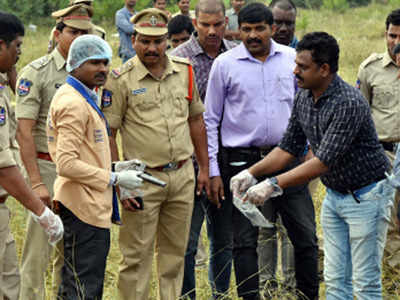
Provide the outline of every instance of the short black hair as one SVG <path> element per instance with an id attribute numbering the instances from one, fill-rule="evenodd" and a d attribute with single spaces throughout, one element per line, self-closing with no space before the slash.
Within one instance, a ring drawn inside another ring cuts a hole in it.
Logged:
<path id="1" fill-rule="evenodd" d="M 297 9 L 295 3 L 291 0 L 272 0 L 270 4 L 269 3 L 269 7 L 271 10 L 275 7 L 277 7 L 281 9 L 286 11 L 294 9 L 297 13 Z"/>
<path id="2" fill-rule="evenodd" d="M 200 12 L 208 14 L 215 14 L 221 12 L 222 12 L 225 17 L 225 15 L 226 10 L 225 9 L 225 5 L 223 1 L 224 0 L 199 0 L 196 5 L 195 8 L 195 14 L 196 18 L 198 17 Z"/>
<path id="3" fill-rule="evenodd" d="M 4 41 L 8 45 L 13 41 L 19 36 L 23 36 L 25 35 L 25 31 L 24 26 L 20 19 L 14 15 L 6 12 L 0 11 L 0 39 Z"/>
<path id="4" fill-rule="evenodd" d="M 310 50 L 313 62 L 320 66 L 326 63 L 330 66 L 330 72 L 335 74 L 338 70 L 339 54 L 339 47 L 336 39 L 332 36 L 325 32 L 313 32 L 305 35 L 302 39 L 297 45 L 296 49 L 297 53 L 306 50 Z"/>
<path id="5" fill-rule="evenodd" d="M 183 15 L 180 14 L 172 18 L 168 23 L 168 38 L 170 38 L 172 34 L 178 34 L 186 30 L 189 34 L 190 35 L 193 33 L 194 29 L 191 18 L 187 16 Z"/>
<path id="6" fill-rule="evenodd" d="M 268 25 L 272 25 L 274 20 L 273 19 L 273 15 L 270 9 L 265 5 L 256 1 L 245 6 L 239 11 L 238 18 L 238 22 L 239 26 L 243 23 L 249 23 L 251 24 L 265 21 Z"/>
<path id="7" fill-rule="evenodd" d="M 397 10 L 393 10 L 388 16 L 386 20 L 386 30 L 388 30 L 390 24 L 398 26 L 400 25 L 400 9 L 395 9 Z"/>
<path id="8" fill-rule="evenodd" d="M 56 30 L 58 30 L 60 32 L 64 31 L 62 30 L 68 25 L 64 24 L 66 23 L 60 22 L 56 24 Z"/>

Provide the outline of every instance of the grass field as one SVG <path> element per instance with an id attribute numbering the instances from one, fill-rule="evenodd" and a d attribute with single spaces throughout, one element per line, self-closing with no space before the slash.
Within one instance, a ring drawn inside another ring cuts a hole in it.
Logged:
<path id="1" fill-rule="evenodd" d="M 305 33 L 313 31 L 326 31 L 336 37 L 341 47 L 339 75 L 351 84 L 355 83 L 359 64 L 373 52 L 381 52 L 385 50 L 384 33 L 385 29 L 384 24 L 387 14 L 393 9 L 397 8 L 398 1 L 389 1 L 387 5 L 374 4 L 364 7 L 348 10 L 343 13 L 337 13 L 325 10 L 300 10 L 297 21 L 297 35 L 300 39 Z M 23 53 L 18 64 L 18 70 L 31 61 L 45 54 L 47 49 L 47 45 L 50 27 L 42 26 L 36 32 L 28 31 L 24 40 Z M 118 247 L 118 227 L 112 226 L 112 247 L 108 259 L 105 283 L 104 299 L 112 300 L 116 298 L 116 285 L 118 274 L 118 265 L 120 258 L 120 253 Z M 27 213 L 16 201 L 9 199 L 8 204 L 13 213 L 12 228 L 17 244 L 17 250 L 20 255 L 25 235 L 25 221 Z M 391 270 L 384 265 L 384 287 L 385 299 L 400 299 L 400 277 L 399 270 Z M 207 268 L 196 271 L 198 299 L 202 300 L 210 298 L 210 292 L 207 280 Z M 114 67 L 119 65 L 120 61 L 116 54 L 118 46 L 118 39 L 115 35 L 116 31 L 111 22 L 99 24 L 107 30 L 107 39 L 114 49 L 115 58 L 112 63 Z M 320 186 L 314 198 L 317 215 L 318 230 L 320 234 L 319 221 L 320 205 L 324 195 L 324 189 Z M 153 280 L 151 284 L 151 299 L 157 299 L 157 283 Z M 231 290 L 231 298 L 236 299 L 235 283 L 232 279 Z M 283 294 L 276 299 L 291 299 L 290 295 Z M 324 299 L 324 287 L 321 283 L 321 299 Z"/>

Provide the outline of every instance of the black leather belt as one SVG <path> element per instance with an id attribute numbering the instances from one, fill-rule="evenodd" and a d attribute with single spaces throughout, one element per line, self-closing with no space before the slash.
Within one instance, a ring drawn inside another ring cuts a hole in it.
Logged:
<path id="1" fill-rule="evenodd" d="M 378 182 L 386 178 L 386 176 L 384 175 L 380 176 L 374 180 L 376 181 L 364 185 L 353 189 L 343 190 L 335 190 L 338 192 L 344 195 L 351 194 L 355 201 L 359 203 L 361 203 L 360 202 L 356 195 L 356 192 L 361 189 L 365 187 Z"/>
<path id="2" fill-rule="evenodd" d="M 257 147 L 240 147 L 228 148 L 224 147 L 224 148 L 228 153 L 235 153 L 245 155 L 257 156 L 264 157 L 278 145 L 271 145 L 273 146 Z"/>
<path id="3" fill-rule="evenodd" d="M 383 146 L 384 150 L 391 152 L 394 152 L 395 148 L 395 143 L 391 142 L 388 142 L 380 141 L 380 144 Z"/>

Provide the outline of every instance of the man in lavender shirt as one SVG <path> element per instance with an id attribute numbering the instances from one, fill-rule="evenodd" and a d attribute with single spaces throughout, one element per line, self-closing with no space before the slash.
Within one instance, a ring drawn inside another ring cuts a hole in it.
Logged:
<path id="1" fill-rule="evenodd" d="M 292 109 L 296 87 L 293 71 L 295 66 L 295 50 L 276 43 L 271 39 L 274 29 L 272 12 L 262 3 L 252 3 L 241 9 L 238 17 L 240 34 L 243 44 L 221 55 L 215 60 L 211 70 L 207 88 L 205 120 L 207 128 L 210 163 L 210 174 L 212 186 L 225 194 L 225 202 L 232 202 L 232 195 L 229 189 L 229 182 L 231 177 L 258 161 L 279 143 L 286 129 Z M 318 299 L 317 252 L 317 240 L 316 236 L 314 207 L 306 185 L 284 189 L 284 194 L 265 203 L 264 210 L 278 210 L 295 249 L 296 280 L 300 299 Z M 238 295 L 246 300 L 259 299 L 259 287 L 257 246 L 258 228 L 251 225 L 250 221 L 234 206 L 232 214 L 234 243 L 233 248 L 233 255 Z M 219 134 L 223 146 L 219 146 Z M 289 167 L 292 168 L 300 162 L 296 162 Z"/>
<path id="2" fill-rule="evenodd" d="M 207 232 L 210 243 L 209 279 L 213 294 L 214 299 L 221 297 L 228 291 L 230 282 L 232 255 L 232 246 L 233 242 L 232 233 L 232 202 L 228 202 L 223 207 L 219 207 L 210 202 L 205 194 L 200 195 L 195 195 L 195 201 L 194 205 L 189 239 L 185 257 L 185 267 L 182 294 L 184 297 L 188 297 L 192 300 L 196 298 L 195 287 L 195 257 L 200 233 L 204 218 L 206 218 Z M 226 25 L 225 8 L 222 0 L 201 0 L 196 4 L 194 24 L 196 31 L 189 40 L 172 51 L 171 55 L 189 58 L 192 63 L 195 74 L 195 78 L 201 99 L 204 101 L 209 74 L 212 64 L 217 56 L 236 46 L 235 43 L 223 39 Z"/>

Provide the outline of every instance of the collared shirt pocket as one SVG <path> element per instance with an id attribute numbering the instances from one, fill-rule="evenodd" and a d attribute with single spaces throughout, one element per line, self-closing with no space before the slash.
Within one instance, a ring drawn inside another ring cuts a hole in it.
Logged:
<path id="1" fill-rule="evenodd" d="M 132 95 L 129 100 L 129 104 L 128 105 L 132 108 L 133 112 L 136 116 L 133 117 L 141 120 L 145 123 L 152 122 L 161 118 L 160 109 L 160 104 L 156 100 L 151 98 L 151 95 L 146 93 L 144 94 L 136 95 Z"/>
<path id="2" fill-rule="evenodd" d="M 295 92 L 294 78 L 293 77 L 285 76 L 278 76 L 277 81 L 277 87 L 278 89 L 276 91 L 278 100 L 285 102 L 293 103 Z"/>
<path id="3" fill-rule="evenodd" d="M 377 86 L 373 87 L 373 94 L 372 105 L 378 108 L 387 109 L 389 109 L 395 107 L 398 101 L 398 97 L 396 97 L 395 87 L 391 85 L 387 84 L 379 86 Z"/>
<path id="4" fill-rule="evenodd" d="M 174 101 L 173 105 L 174 107 L 173 108 L 175 112 L 176 117 L 187 119 L 189 115 L 189 105 L 190 105 L 189 101 L 183 94 L 179 93 L 173 97 Z"/>

